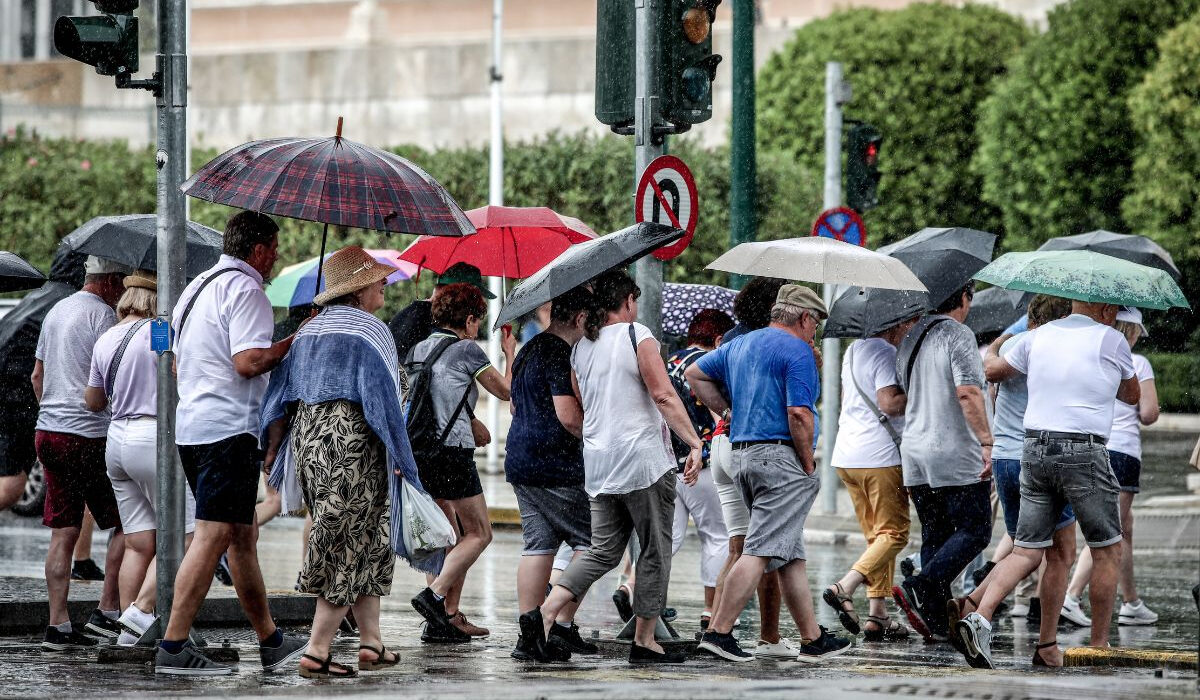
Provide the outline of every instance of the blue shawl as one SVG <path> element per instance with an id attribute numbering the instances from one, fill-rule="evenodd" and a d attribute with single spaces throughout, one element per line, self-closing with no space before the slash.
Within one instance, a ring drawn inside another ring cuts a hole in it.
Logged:
<path id="1" fill-rule="evenodd" d="M 286 416 L 288 407 L 296 401 L 313 404 L 336 400 L 345 400 L 360 404 L 367 422 L 385 446 L 390 474 L 389 491 L 391 502 L 390 536 L 393 550 L 418 570 L 436 575 L 440 570 L 445 551 L 441 550 L 423 558 L 415 558 L 404 546 L 401 477 L 423 492 L 406 429 L 405 412 L 401 402 L 397 354 L 393 337 L 387 326 L 371 314 L 348 306 L 329 306 L 300 329 L 284 361 L 272 373 L 261 412 L 260 431 L 264 444 L 270 423 Z M 277 489 L 285 476 L 281 458 L 273 467 L 270 482 Z"/>

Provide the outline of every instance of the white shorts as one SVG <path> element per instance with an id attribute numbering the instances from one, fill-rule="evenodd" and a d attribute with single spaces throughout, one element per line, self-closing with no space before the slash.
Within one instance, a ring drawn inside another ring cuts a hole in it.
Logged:
<path id="1" fill-rule="evenodd" d="M 114 420 L 110 422 L 105 455 L 107 470 L 116 497 L 123 531 L 128 534 L 157 529 L 155 506 L 157 494 L 156 464 L 157 422 L 153 417 Z M 195 501 L 190 489 L 185 489 L 185 532 L 190 533 L 195 530 Z"/>
<path id="2" fill-rule="evenodd" d="M 720 435 L 713 438 L 710 450 L 710 469 L 719 497 L 725 526 L 729 537 L 744 537 L 748 531 L 750 512 L 744 501 L 740 490 L 733 482 L 728 470 L 731 462 L 732 453 L 731 444 L 727 436 Z"/>

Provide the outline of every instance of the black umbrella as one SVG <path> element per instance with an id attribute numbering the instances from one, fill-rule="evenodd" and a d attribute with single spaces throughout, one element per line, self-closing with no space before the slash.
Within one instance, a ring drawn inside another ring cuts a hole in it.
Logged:
<path id="1" fill-rule="evenodd" d="M 75 251 L 111 261 L 136 269 L 157 270 L 157 217 L 151 213 L 139 215 L 102 216 L 91 219 L 63 239 L 63 244 Z M 209 227 L 189 221 L 186 228 L 187 262 L 187 277 L 192 278 L 212 267 L 217 261 L 222 251 L 223 238 L 221 233 Z"/>
<path id="2" fill-rule="evenodd" d="M 46 280 L 45 276 L 39 271 L 23 259 L 13 253 L 5 251 L 0 251 L 0 292 L 7 292 L 34 289 L 41 286 Z"/>
<path id="3" fill-rule="evenodd" d="M 990 287 L 975 294 L 965 323 L 976 335 L 980 335 L 1003 331 L 1023 316 L 1033 295 L 996 287 Z"/>
<path id="4" fill-rule="evenodd" d="M 589 241 L 571 246 L 546 266 L 514 287 L 505 301 L 494 323 L 494 328 L 534 310 L 543 304 L 609 270 L 623 266 L 682 237 L 686 233 L 681 229 L 654 223 L 640 223 Z"/>
<path id="5" fill-rule="evenodd" d="M 994 234 L 967 228 L 955 227 L 951 228 L 926 228 L 896 243 L 881 247 L 877 251 L 899 259 L 905 263 L 927 288 L 930 308 L 936 308 L 969 282 L 975 274 L 991 261 L 996 238 Z"/>
<path id="6" fill-rule="evenodd" d="M 1087 233 L 1054 238 L 1045 242 L 1038 250 L 1088 250 L 1119 258 L 1165 271 L 1176 281 L 1180 281 L 1181 275 L 1170 253 L 1146 236 L 1116 233 L 1104 230 L 1098 230 Z"/>
<path id="7" fill-rule="evenodd" d="M 836 297 L 830 309 L 830 313 L 824 327 L 824 336 L 834 338 L 865 338 L 873 336 L 907 319 L 922 315 L 930 309 L 927 293 L 909 290 L 894 290 L 851 286 Z"/>

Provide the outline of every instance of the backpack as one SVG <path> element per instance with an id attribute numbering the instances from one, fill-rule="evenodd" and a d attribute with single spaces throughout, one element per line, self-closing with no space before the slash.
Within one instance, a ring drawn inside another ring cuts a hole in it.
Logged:
<path id="1" fill-rule="evenodd" d="M 434 458 L 442 447 L 450 431 L 464 408 L 471 412 L 466 406 L 471 388 L 470 384 L 444 428 L 438 431 L 436 413 L 431 388 L 433 366 L 447 349 L 459 341 L 458 337 L 447 337 L 434 347 L 422 361 L 415 360 L 416 345 L 410 350 L 403 366 L 409 382 L 406 411 L 406 426 L 414 457 L 418 463 Z"/>
<path id="2" fill-rule="evenodd" d="M 682 403 L 697 434 L 707 442 L 715 426 L 713 419 L 707 408 L 696 399 L 684 374 L 687 369 L 707 352 L 697 348 L 690 351 L 668 372 L 668 376 L 675 391 Z M 688 456 L 691 448 L 672 432 L 671 436 L 673 450 L 676 457 L 682 459 Z"/>

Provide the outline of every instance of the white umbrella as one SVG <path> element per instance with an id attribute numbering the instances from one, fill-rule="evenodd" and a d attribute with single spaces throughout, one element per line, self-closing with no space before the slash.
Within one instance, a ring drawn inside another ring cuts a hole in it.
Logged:
<path id="1" fill-rule="evenodd" d="M 926 291 L 926 288 L 907 266 L 898 259 L 851 244 L 824 237 L 807 237 L 740 244 L 711 263 L 707 268 L 744 275 L 773 277 L 814 283 L 851 285 L 887 289 Z"/>

